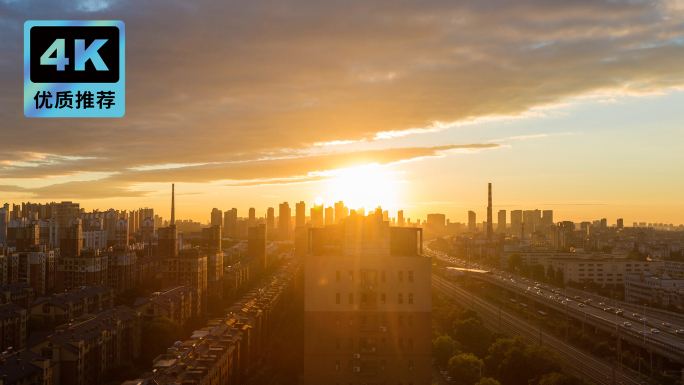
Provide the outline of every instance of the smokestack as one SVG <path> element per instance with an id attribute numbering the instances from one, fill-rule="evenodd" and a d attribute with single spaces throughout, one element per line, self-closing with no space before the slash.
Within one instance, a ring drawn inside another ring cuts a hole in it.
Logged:
<path id="1" fill-rule="evenodd" d="M 487 240 L 490 244 L 492 242 L 493 232 L 492 227 L 493 229 L 492 222 L 492 187 L 491 183 L 488 183 L 488 197 L 487 220 Z"/>
<path id="2" fill-rule="evenodd" d="M 175 184 L 172 184 L 172 197 L 171 212 L 171 216 L 170 225 L 175 225 Z"/>

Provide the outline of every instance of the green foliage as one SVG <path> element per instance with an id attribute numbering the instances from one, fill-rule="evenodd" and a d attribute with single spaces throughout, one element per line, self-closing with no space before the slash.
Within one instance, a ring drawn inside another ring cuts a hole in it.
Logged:
<path id="1" fill-rule="evenodd" d="M 491 377 L 484 377 L 475 385 L 500 385 L 500 382 Z"/>
<path id="2" fill-rule="evenodd" d="M 500 339 L 495 341 L 489 349 L 489 355 L 484 359 L 487 367 L 491 373 L 495 374 L 495 378 L 499 379 L 503 385 L 528 385 L 529 380 L 538 379 L 547 374 L 561 371 L 561 365 L 562 359 L 556 352 L 548 348 L 535 345 L 526 345 L 521 337 L 518 336 L 512 339 Z"/>
<path id="3" fill-rule="evenodd" d="M 515 268 L 522 269 L 523 267 L 523 261 L 521 256 L 516 253 L 512 253 L 508 256 L 507 261 L 508 270 L 509 272 L 513 272 L 517 269 Z"/>
<path id="4" fill-rule="evenodd" d="M 175 341 L 183 340 L 183 328 L 175 321 L 166 317 L 158 317 L 148 321 L 144 321 L 142 325 L 142 333 L 141 342 L 143 359 L 150 361 L 160 354 L 163 354 L 167 348 L 171 347 Z"/>
<path id="5" fill-rule="evenodd" d="M 437 365 L 442 368 L 446 368 L 448 364 L 450 358 L 457 354 L 461 353 L 461 344 L 455 341 L 448 335 L 443 335 L 433 340 L 433 356 Z"/>
<path id="6" fill-rule="evenodd" d="M 479 319 L 473 318 L 469 318 L 464 320 L 457 319 L 453 324 L 455 340 L 462 344 L 465 350 L 474 354 L 479 357 L 484 357 L 491 344 L 491 336 L 490 332 L 482 323 Z"/>
<path id="7" fill-rule="evenodd" d="M 563 373 L 555 372 L 542 376 L 537 385 L 590 385 L 591 382 L 586 381 L 579 377 L 573 374 L 567 373 Z"/>
<path id="8" fill-rule="evenodd" d="M 448 368 L 447 370 L 450 376 L 460 385 L 475 385 L 480 379 L 480 370 L 484 364 L 482 360 L 478 359 L 475 355 L 468 353 L 462 353 L 451 358 L 448 363 Z"/>

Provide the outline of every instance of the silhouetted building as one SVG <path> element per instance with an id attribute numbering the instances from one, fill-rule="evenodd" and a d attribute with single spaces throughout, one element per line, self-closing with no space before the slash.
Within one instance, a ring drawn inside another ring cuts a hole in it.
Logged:
<path id="1" fill-rule="evenodd" d="M 310 209 L 311 225 L 313 227 L 319 227 L 324 225 L 324 207 L 321 203 L 321 205 L 316 205 L 314 202 L 314 207 Z"/>
<path id="2" fill-rule="evenodd" d="M 325 209 L 325 225 L 328 226 L 332 225 L 335 223 L 334 218 L 334 208 L 332 207 L 328 207 L 326 208 Z"/>
<path id="3" fill-rule="evenodd" d="M 523 212 L 522 210 L 512 210 L 511 213 L 511 234 L 514 235 L 522 235 Z"/>
<path id="4" fill-rule="evenodd" d="M 499 234 L 506 234 L 507 230 L 507 223 L 506 210 L 499 210 L 498 213 L 498 225 L 497 229 Z"/>
<path id="5" fill-rule="evenodd" d="M 207 256 L 202 254 L 199 249 L 180 250 L 177 256 L 173 257 L 164 258 L 162 266 L 162 287 L 190 285 L 196 288 L 198 297 L 197 308 L 193 310 L 193 314 L 198 314 L 202 316 L 206 314 L 207 290 L 207 271 L 208 267 Z"/>
<path id="6" fill-rule="evenodd" d="M 487 219 L 487 226 L 486 230 L 487 236 L 487 242 L 492 243 L 493 239 L 492 210 L 492 187 L 490 182 L 488 185 L 488 196 Z"/>
<path id="7" fill-rule="evenodd" d="M 473 232 L 476 231 L 476 226 L 477 228 L 476 221 L 476 213 L 472 211 L 468 211 L 468 227 L 469 231 Z"/>
<path id="8" fill-rule="evenodd" d="M 291 228 L 291 210 L 287 202 L 284 202 L 279 205 L 279 223 L 278 227 L 279 237 L 282 239 L 287 240 L 291 238 L 290 232 Z"/>
<path id="9" fill-rule="evenodd" d="M 300 203 L 296 203 L 296 227 L 302 227 L 306 226 L 306 215 L 305 202 L 303 201 L 298 202 Z"/>
<path id="10" fill-rule="evenodd" d="M 222 226 L 223 224 L 223 212 L 217 208 L 213 208 L 211 214 L 211 226 Z"/>
<path id="11" fill-rule="evenodd" d="M 258 226 L 248 228 L 248 256 L 255 258 L 257 261 L 257 265 L 259 269 L 265 269 L 267 266 L 267 260 L 266 256 L 267 252 L 266 247 L 266 229 L 265 225 L 258 225 Z"/>
<path id="12" fill-rule="evenodd" d="M 67 227 L 59 227 L 60 251 L 60 256 L 79 256 L 81 253 L 83 242 L 81 219 L 71 219 L 69 222 Z"/>
<path id="13" fill-rule="evenodd" d="M 382 214 L 350 217 L 344 224 L 310 229 L 309 253 L 305 258 L 305 349 L 303 384 L 346 383 L 430 384 L 432 377 L 431 352 L 431 259 L 420 253 L 421 229 L 390 227 L 388 222 L 382 220 Z"/>

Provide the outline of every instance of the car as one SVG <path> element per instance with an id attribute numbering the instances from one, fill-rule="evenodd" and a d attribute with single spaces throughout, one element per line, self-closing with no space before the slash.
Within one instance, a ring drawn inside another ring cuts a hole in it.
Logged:
<path id="1" fill-rule="evenodd" d="M 674 333 L 679 334 L 684 334 L 684 329 L 679 329 L 674 331 L 676 332 Z"/>
<path id="2" fill-rule="evenodd" d="M 569 304 L 565 301 L 562 301 L 563 306 L 564 305 L 565 305 Z"/>
<path id="3" fill-rule="evenodd" d="M 579 305 L 578 303 L 579 307 L 583 307 L 587 306 L 583 303 L 579 303 Z"/>
<path id="4" fill-rule="evenodd" d="M 670 323 L 664 322 L 663 321 L 662 326 L 668 327 L 668 328 L 672 326 Z"/>
<path id="5" fill-rule="evenodd" d="M 635 317 L 640 317 L 640 314 L 638 313 L 633 313 L 632 316 Z"/>
<path id="6" fill-rule="evenodd" d="M 640 319 L 640 321 L 645 322 L 646 322 L 649 320 L 645 317 L 644 317 Z"/>
<path id="7" fill-rule="evenodd" d="M 627 327 L 631 327 L 633 325 L 629 322 L 624 322 L 623 325 Z"/>
<path id="8" fill-rule="evenodd" d="M 602 310 L 606 311 L 612 311 L 612 309 L 613 308 L 607 307 Z"/>
<path id="9" fill-rule="evenodd" d="M 594 301 L 592 299 L 588 299 L 584 302 L 588 303 Z"/>
<path id="10" fill-rule="evenodd" d="M 651 333 L 654 334 L 659 334 L 660 332 L 659 330 L 654 328 L 655 329 L 651 329 Z"/>
<path id="11" fill-rule="evenodd" d="M 578 300 L 582 299 L 581 298 L 580 296 L 575 296 L 574 298 Z"/>
<path id="12" fill-rule="evenodd" d="M 621 315 L 623 314 L 623 310 L 622 309 L 618 309 L 616 312 L 617 315 Z"/>
<path id="13" fill-rule="evenodd" d="M 605 303 L 604 302 L 600 302 L 599 305 L 600 306 L 605 306 Z"/>

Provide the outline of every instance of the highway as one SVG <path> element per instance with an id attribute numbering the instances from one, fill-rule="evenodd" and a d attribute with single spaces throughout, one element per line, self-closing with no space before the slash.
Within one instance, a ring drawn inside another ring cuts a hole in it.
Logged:
<path id="1" fill-rule="evenodd" d="M 485 301 L 477 296 L 460 288 L 452 282 L 437 276 L 433 276 L 433 286 L 438 292 L 450 296 L 462 305 L 470 307 L 477 311 L 487 327 L 493 330 L 499 330 L 499 310 L 501 315 L 501 331 L 510 335 L 519 335 L 525 338 L 528 343 L 540 343 L 540 332 L 538 328 L 520 317 Z M 600 384 L 612 384 L 613 364 L 600 358 L 595 357 L 552 335 L 542 331 L 543 345 L 551 347 L 565 358 L 565 369 L 580 376 Z M 641 384 L 637 377 L 631 377 L 627 372 L 623 373 L 618 369 L 615 374 L 617 383 L 627 385 L 636 385 Z"/>
<path id="2" fill-rule="evenodd" d="M 505 289 L 518 293 L 518 300 L 527 302 L 533 295 L 536 302 L 549 305 L 553 302 L 567 306 L 574 317 L 578 319 L 592 317 L 614 325 L 619 324 L 626 335 L 640 336 L 644 338 L 647 349 L 649 342 L 658 342 L 674 348 L 684 350 L 684 322 L 680 320 L 663 319 L 659 316 L 652 316 L 647 312 L 646 316 L 640 311 L 615 308 L 615 303 L 605 303 L 586 298 L 577 299 L 573 297 L 568 297 L 565 290 L 542 282 L 538 282 L 503 271 L 489 268 L 475 263 L 470 266 L 462 260 L 449 257 L 444 253 L 431 250 L 425 241 L 424 248 L 428 254 L 454 266 L 463 268 L 487 270 L 492 271 L 491 275 L 481 273 L 473 276 L 498 285 Z M 618 314 L 618 310 L 623 310 L 622 314 Z M 514 293 L 511 299 L 515 299 Z"/>

